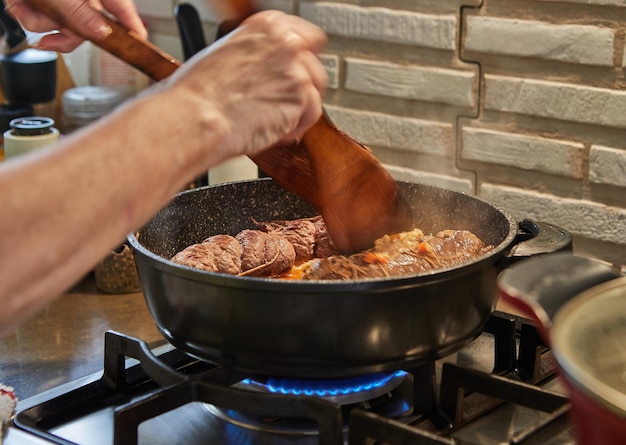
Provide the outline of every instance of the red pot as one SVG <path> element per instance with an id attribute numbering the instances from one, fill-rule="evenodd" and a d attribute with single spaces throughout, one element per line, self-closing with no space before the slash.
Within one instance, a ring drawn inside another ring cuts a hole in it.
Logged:
<path id="1" fill-rule="evenodd" d="M 572 407 L 571 416 L 578 443 L 584 445 L 626 444 L 626 277 L 621 277 L 617 271 L 598 261 L 566 254 L 553 254 L 522 261 L 506 269 L 498 278 L 498 286 L 503 299 L 538 321 L 540 329 L 546 343 L 550 345 L 568 389 Z"/>

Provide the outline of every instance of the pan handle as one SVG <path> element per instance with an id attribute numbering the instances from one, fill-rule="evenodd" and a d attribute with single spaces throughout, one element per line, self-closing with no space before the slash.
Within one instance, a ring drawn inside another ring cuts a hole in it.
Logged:
<path id="1" fill-rule="evenodd" d="M 524 219 L 518 223 L 518 231 L 513 246 L 507 256 L 507 263 L 511 264 L 523 259 L 540 255 L 561 252 L 566 252 L 573 253 L 572 235 L 564 229 L 556 225 L 544 222 L 538 222 L 528 219 Z"/>

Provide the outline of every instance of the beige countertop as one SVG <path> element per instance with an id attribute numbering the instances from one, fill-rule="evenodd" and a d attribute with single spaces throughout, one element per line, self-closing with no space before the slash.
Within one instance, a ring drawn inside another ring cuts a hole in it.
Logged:
<path id="1" fill-rule="evenodd" d="M 107 330 L 114 330 L 144 340 L 151 346 L 164 342 L 149 313 L 142 293 L 118 294 L 108 294 L 98 291 L 92 275 L 89 275 L 68 292 L 45 308 L 42 312 L 22 325 L 10 335 L 0 339 L 0 383 L 13 387 L 18 397 L 22 400 L 51 388 L 103 369 L 104 345 L 104 335 Z"/>

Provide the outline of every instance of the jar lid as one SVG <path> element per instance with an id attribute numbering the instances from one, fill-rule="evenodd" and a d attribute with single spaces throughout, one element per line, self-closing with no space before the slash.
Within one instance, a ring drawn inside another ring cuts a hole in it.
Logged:
<path id="1" fill-rule="evenodd" d="M 64 92 L 61 99 L 62 103 L 63 114 L 77 117 L 94 119 L 102 116 L 110 111 L 123 101 L 122 93 L 115 89 L 101 86 L 82 86 L 69 89 Z"/>
<path id="2" fill-rule="evenodd" d="M 53 119 L 47 117 L 32 116 L 28 117 L 22 117 L 14 119 L 10 122 L 10 126 L 15 135 L 30 136 L 50 133 L 55 123 Z"/>
<path id="3" fill-rule="evenodd" d="M 27 48 L 27 49 L 17 52 L 2 55 L 1 61 L 5 64 L 12 63 L 23 65 L 32 65 L 51 64 L 55 65 L 58 58 L 57 52 L 51 51 L 41 50 L 33 48 Z"/>

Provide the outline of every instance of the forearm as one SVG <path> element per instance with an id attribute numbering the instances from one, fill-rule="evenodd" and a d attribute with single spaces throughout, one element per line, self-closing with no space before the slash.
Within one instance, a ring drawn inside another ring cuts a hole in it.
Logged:
<path id="1" fill-rule="evenodd" d="M 67 138 L 58 146 L 24 162 L 0 165 L 7 170 L 0 175 L 0 189 L 3 195 L 0 206 L 0 299 L 3 309 L 0 313 L 0 327 L 9 328 L 47 303 L 95 265 L 105 253 L 121 242 L 126 234 L 144 223 L 193 177 L 221 160 L 205 148 L 219 146 L 219 130 L 213 131 L 210 111 L 204 111 L 204 124 L 200 123 L 193 98 L 180 98 L 173 94 L 161 92 L 147 100 L 141 99 L 112 116 L 106 121 Z"/>
<path id="2" fill-rule="evenodd" d="M 252 16 L 219 43 L 204 50 L 143 97 L 92 126 L 67 138 L 58 145 L 0 165 L 0 332 L 5 333 L 61 293 L 88 271 L 131 231 L 140 227 L 189 181 L 227 158 L 244 154 L 253 155 L 276 143 L 299 139 L 321 114 L 321 95 L 327 83 L 326 72 L 316 55 L 327 41 L 321 29 L 299 18 L 276 11 L 265 11 Z M 24 18 L 30 17 L 22 2 L 12 2 L 16 14 L 21 10 Z M 33 26 L 49 27 L 38 22 L 38 16 L 30 11 Z M 109 0 L 107 4 L 122 3 L 126 0 Z"/>

